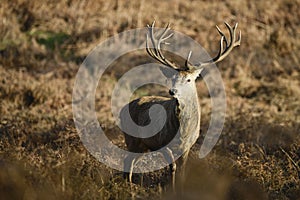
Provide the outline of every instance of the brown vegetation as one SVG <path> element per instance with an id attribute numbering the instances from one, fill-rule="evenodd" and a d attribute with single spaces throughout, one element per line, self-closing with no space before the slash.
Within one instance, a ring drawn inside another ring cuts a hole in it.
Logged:
<path id="1" fill-rule="evenodd" d="M 0 197 L 6 199 L 128 199 L 134 197 L 140 199 L 174 198 L 166 191 L 168 179 L 164 172 L 145 174 L 143 186 L 137 184 L 131 189 L 119 173 L 100 163 L 86 151 L 79 138 L 72 119 L 72 90 L 76 73 L 85 56 L 100 42 L 117 33 L 134 28 L 143 27 L 155 19 L 160 27 L 171 21 L 171 27 L 192 37 L 214 55 L 219 37 L 215 31 L 214 25 L 220 25 L 225 21 L 231 23 L 238 22 L 243 35 L 241 46 L 236 50 L 223 62 L 218 65 L 222 74 L 226 89 L 227 101 L 227 114 L 225 126 L 217 145 L 205 159 L 199 160 L 198 152 L 210 119 L 210 100 L 203 81 L 197 82 L 202 112 L 201 135 L 189 158 L 188 182 L 181 183 L 182 187 L 177 197 L 188 199 L 284 199 L 300 199 L 300 191 L 300 39 L 300 4 L 299 0 L 251 1 L 236 0 L 188 1 L 171 0 L 161 1 L 101 1 L 82 1 L 76 0 L 48 1 L 2 0 L 0 4 L 0 163 Z M 146 58 L 137 56 L 119 58 L 101 80 L 96 97 L 98 117 L 108 136 L 119 146 L 124 146 L 123 140 L 111 117 L 110 110 L 110 95 L 115 82 L 130 67 L 144 62 L 147 57 L 144 51 Z M 146 94 L 163 93 L 164 88 L 146 87 L 136 92 L 137 96 Z"/>

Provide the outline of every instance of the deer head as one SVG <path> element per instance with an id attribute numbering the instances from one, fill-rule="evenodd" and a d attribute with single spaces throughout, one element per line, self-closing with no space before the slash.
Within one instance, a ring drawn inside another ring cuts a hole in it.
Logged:
<path id="1" fill-rule="evenodd" d="M 163 67 L 160 68 L 162 72 L 167 78 L 171 79 L 172 83 L 169 93 L 176 98 L 187 98 L 191 97 L 190 93 L 196 93 L 196 88 L 195 81 L 200 74 L 204 68 L 212 64 L 219 62 L 225 58 L 231 52 L 233 48 L 240 45 L 241 39 L 241 30 L 238 35 L 240 36 L 236 37 L 237 23 L 232 28 L 228 23 L 224 22 L 226 26 L 229 31 L 230 39 L 228 40 L 225 35 L 218 26 L 216 26 L 218 33 L 221 35 L 219 51 L 216 57 L 212 58 L 212 59 L 195 65 L 191 64 L 189 60 L 192 54 L 192 51 L 190 51 L 186 59 L 184 67 L 179 67 L 174 63 L 168 60 L 163 54 L 161 50 L 161 44 L 169 44 L 165 41 L 171 37 L 172 37 L 173 33 L 168 34 L 170 28 L 169 23 L 158 39 L 154 37 L 154 28 L 155 22 L 153 22 L 151 26 L 148 25 L 149 32 L 147 35 L 146 45 L 146 49 L 149 55 L 164 65 L 175 70 L 175 74 L 173 70 L 169 70 Z M 150 38 L 153 48 L 150 48 L 148 43 Z"/>

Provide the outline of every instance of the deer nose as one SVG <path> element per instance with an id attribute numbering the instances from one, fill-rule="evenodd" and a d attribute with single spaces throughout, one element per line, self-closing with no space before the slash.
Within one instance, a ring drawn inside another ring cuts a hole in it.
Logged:
<path id="1" fill-rule="evenodd" d="M 172 96 L 176 94 L 177 92 L 177 90 L 175 89 L 170 89 L 169 92 L 170 95 Z"/>

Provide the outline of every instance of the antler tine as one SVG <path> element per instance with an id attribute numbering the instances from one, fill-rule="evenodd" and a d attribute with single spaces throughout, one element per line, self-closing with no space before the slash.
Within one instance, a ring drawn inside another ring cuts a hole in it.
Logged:
<path id="1" fill-rule="evenodd" d="M 241 42 L 241 31 L 239 31 L 239 33 L 237 41 L 235 43 L 236 46 L 239 46 Z"/>
<path id="2" fill-rule="evenodd" d="M 161 51 L 161 43 L 172 36 L 174 34 L 172 33 L 168 35 L 168 36 L 164 38 L 164 37 L 170 29 L 169 26 L 170 24 L 168 23 L 164 31 L 161 35 L 158 40 L 157 46 L 156 47 L 158 48 L 155 48 L 156 53 L 164 60 L 166 61 L 169 66 L 169 62 L 168 64 L 169 61 L 165 59 L 165 58 Z M 170 64 L 172 64 L 171 62 Z"/>
<path id="3" fill-rule="evenodd" d="M 155 21 L 154 20 L 152 24 L 151 27 L 147 27 L 149 28 L 147 29 L 151 28 L 150 29 L 149 33 L 150 31 L 150 38 L 154 47 L 156 46 L 156 44 L 154 38 L 154 29 Z"/>
<path id="4" fill-rule="evenodd" d="M 236 38 L 236 32 L 238 25 L 238 23 L 235 24 L 234 27 L 230 26 L 227 22 L 225 22 L 225 26 L 226 26 L 229 32 L 230 38 L 230 40 L 228 40 L 223 32 L 222 32 L 218 26 L 216 26 L 216 28 L 218 32 L 221 36 L 220 43 L 220 48 L 218 53 L 216 57 L 210 60 L 199 64 L 194 66 L 191 66 L 195 69 L 199 69 L 211 64 L 219 62 L 229 55 L 233 48 L 240 45 L 241 39 L 241 32 L 240 30 L 238 38 Z M 224 42 L 225 44 L 225 49 L 224 46 Z"/>
<path id="5" fill-rule="evenodd" d="M 152 51 L 149 47 L 148 40 L 149 40 L 149 36 L 147 33 L 146 38 L 146 50 L 151 57 L 154 57 L 154 55 Z"/>
<path id="6" fill-rule="evenodd" d="M 174 34 L 172 33 L 168 36 L 165 38 L 164 37 L 168 32 L 170 29 L 170 23 L 168 23 L 165 29 L 159 38 L 159 40 L 163 40 L 161 39 L 165 40 L 172 36 Z"/>
<path id="7" fill-rule="evenodd" d="M 233 46 L 232 48 L 240 45 L 241 39 L 241 31 L 239 31 L 238 38 L 237 40 L 236 37 L 236 32 L 238 25 L 238 23 L 235 24 L 233 28 L 231 28 L 231 26 L 227 23 L 224 24 L 228 24 L 226 26 L 230 27 L 230 31 L 231 31 L 230 35 L 232 39 Z"/>
<path id="8" fill-rule="evenodd" d="M 149 36 L 147 33 L 146 44 L 146 49 L 149 55 L 157 60 L 163 64 L 175 69 L 178 69 L 178 67 L 173 63 L 164 57 L 164 56 L 161 50 L 161 44 L 168 44 L 164 41 L 166 40 L 173 36 L 173 33 L 169 34 L 170 35 L 165 36 L 168 32 L 170 29 L 170 24 L 168 24 L 163 32 L 157 40 L 154 36 L 154 29 L 155 21 L 154 21 L 151 26 L 147 25 L 148 26 Z M 150 36 L 151 43 L 152 41 L 153 48 L 150 48 L 148 42 Z"/>
<path id="9" fill-rule="evenodd" d="M 222 57 L 222 55 L 224 52 L 224 48 L 223 44 L 224 42 L 224 38 L 227 38 L 224 36 L 222 36 L 220 42 L 220 46 L 218 54 L 213 60 L 212 58 L 212 61 L 217 61 L 215 59 L 218 59 L 221 55 Z M 226 49 L 228 47 L 226 44 Z"/>
<path id="10" fill-rule="evenodd" d="M 192 54 L 192 51 L 190 51 L 185 62 L 185 66 L 186 68 L 191 70 L 193 67 L 190 63 L 189 60 Z"/>
<path id="11" fill-rule="evenodd" d="M 228 42 L 226 36 L 225 35 L 217 25 L 216 24 L 216 28 L 219 33 L 221 36 L 222 37 L 224 37 L 224 41 L 227 48 L 228 45 Z"/>

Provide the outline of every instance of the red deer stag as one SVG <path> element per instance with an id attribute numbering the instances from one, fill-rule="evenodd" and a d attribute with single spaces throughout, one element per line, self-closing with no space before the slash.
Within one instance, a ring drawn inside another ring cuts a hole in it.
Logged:
<path id="1" fill-rule="evenodd" d="M 167 117 L 166 122 L 161 130 L 156 135 L 146 138 L 138 138 L 124 133 L 125 135 L 125 140 L 128 150 L 132 152 L 141 153 L 148 151 L 155 151 L 162 148 L 172 140 L 179 129 L 180 133 L 179 139 L 180 141 L 179 148 L 182 153 L 179 163 L 184 174 L 184 169 L 190 148 L 196 141 L 199 135 L 200 129 L 200 109 L 195 81 L 205 67 L 221 61 L 231 52 L 233 48 L 240 45 L 241 39 L 241 32 L 236 37 L 237 24 L 232 28 L 228 23 L 224 23 L 229 30 L 230 40 L 226 38 L 224 33 L 216 26 L 218 31 L 221 36 L 220 44 L 220 48 L 217 56 L 212 59 L 193 66 L 189 61 L 191 55 L 191 51 L 187 58 L 183 69 L 178 67 L 164 56 L 160 46 L 169 38 L 174 34 L 167 35 L 170 29 L 168 25 L 159 38 L 154 38 L 154 21 L 152 26 L 148 26 L 148 31 L 146 43 L 146 49 L 149 55 L 164 65 L 176 70 L 177 74 L 171 73 L 165 68 L 161 68 L 163 74 L 172 81 L 172 85 L 169 91 L 171 98 L 158 96 L 147 96 L 134 100 L 127 105 L 131 117 L 134 122 L 141 126 L 149 125 L 149 110 L 152 105 L 159 104 L 163 106 L 167 113 Z M 173 188 L 175 185 L 175 177 L 176 165 L 172 151 L 168 149 L 163 155 L 167 162 L 170 163 L 169 167 Z M 134 165 L 139 158 L 128 156 L 124 162 L 124 172 L 124 176 L 132 183 L 132 173 Z M 125 106 L 120 113 L 121 127 L 127 128 Z M 150 48 L 148 43 L 149 37 L 154 48 Z"/>

